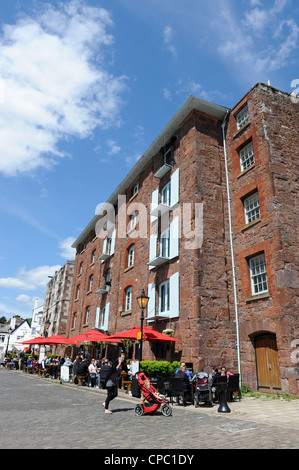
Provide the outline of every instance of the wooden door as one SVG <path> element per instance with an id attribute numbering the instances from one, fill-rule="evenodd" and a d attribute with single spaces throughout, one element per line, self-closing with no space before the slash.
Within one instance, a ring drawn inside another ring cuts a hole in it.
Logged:
<path id="1" fill-rule="evenodd" d="M 275 335 L 264 335 L 256 338 L 255 343 L 258 386 L 259 391 L 264 392 L 274 393 L 276 391 L 281 389 L 281 384 L 278 354 L 276 339 Z"/>

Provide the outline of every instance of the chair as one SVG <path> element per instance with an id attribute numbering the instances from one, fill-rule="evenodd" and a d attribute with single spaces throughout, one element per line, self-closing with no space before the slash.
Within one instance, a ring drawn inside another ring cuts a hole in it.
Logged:
<path id="1" fill-rule="evenodd" d="M 179 397 L 182 397 L 183 403 L 184 401 L 184 383 L 182 378 L 174 377 L 170 377 L 170 386 L 171 402 L 173 405 L 173 399 L 174 397 L 178 397 L 178 404 L 179 402 Z"/>
<path id="2" fill-rule="evenodd" d="M 164 395 L 170 395 L 171 391 L 170 378 L 169 376 L 157 376 L 157 388 L 159 392 L 160 393 Z"/>
<path id="3" fill-rule="evenodd" d="M 241 398 L 241 393 L 239 383 L 239 374 L 235 374 L 233 375 L 228 377 L 228 386 L 227 390 L 228 394 L 228 399 L 229 401 L 233 401 L 233 394 L 234 392 L 238 394 L 239 400 L 240 401 L 242 397 Z"/>

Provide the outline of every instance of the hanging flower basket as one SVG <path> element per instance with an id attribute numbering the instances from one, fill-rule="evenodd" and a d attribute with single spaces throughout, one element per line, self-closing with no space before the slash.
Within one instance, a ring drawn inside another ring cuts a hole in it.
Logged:
<path id="1" fill-rule="evenodd" d="M 162 333 L 168 336 L 172 337 L 174 332 L 174 330 L 172 329 L 166 329 L 162 331 Z"/>

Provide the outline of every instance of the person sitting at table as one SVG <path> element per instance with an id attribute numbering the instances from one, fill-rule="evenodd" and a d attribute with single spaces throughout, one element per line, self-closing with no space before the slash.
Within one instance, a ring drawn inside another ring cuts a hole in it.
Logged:
<path id="1" fill-rule="evenodd" d="M 191 375 L 189 371 L 186 367 L 186 363 L 185 362 L 181 362 L 180 367 L 180 368 L 178 368 L 175 372 L 175 376 L 179 371 L 181 367 L 185 367 L 186 373 L 187 376 L 190 381 L 191 379 Z"/>
<path id="2" fill-rule="evenodd" d="M 188 380 L 186 365 L 181 365 L 181 366 L 177 371 L 175 375 L 175 377 L 182 378 L 183 380 L 183 405 L 186 406 L 186 400 L 191 394 L 191 383 L 189 379 Z"/>
<path id="3" fill-rule="evenodd" d="M 96 387 L 96 382 L 97 368 L 95 363 L 95 359 L 92 359 L 91 362 L 88 367 L 89 375 L 91 386 L 92 387 Z"/>
<path id="4" fill-rule="evenodd" d="M 27 365 L 29 372 L 32 372 L 33 368 L 33 360 L 31 356 L 29 356 L 27 360 Z"/>

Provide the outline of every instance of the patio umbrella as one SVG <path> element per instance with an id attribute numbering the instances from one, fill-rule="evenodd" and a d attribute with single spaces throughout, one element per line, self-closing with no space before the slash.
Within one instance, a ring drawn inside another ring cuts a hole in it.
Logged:
<path id="1" fill-rule="evenodd" d="M 40 344 L 39 341 L 43 341 L 42 342 L 47 338 L 41 337 L 34 337 L 36 338 L 27 339 L 29 340 L 20 341 L 19 344 L 27 344 L 25 345 L 30 344 L 28 345 L 33 344 Z"/>
<path id="2" fill-rule="evenodd" d="M 164 334 L 157 331 L 150 327 L 145 326 L 143 329 L 143 339 L 152 342 L 165 342 L 169 341 L 176 342 L 181 341 Z M 116 334 L 109 337 L 111 341 L 114 339 L 125 339 L 138 340 L 137 336 L 141 329 L 139 325 L 130 329 Z"/>
<path id="3" fill-rule="evenodd" d="M 112 340 L 111 342 L 110 336 L 106 335 L 103 333 L 97 330 L 90 330 L 78 335 L 71 338 L 69 338 L 73 341 L 78 342 L 90 341 L 88 342 L 110 342 L 121 343 L 121 341 L 116 339 Z"/>
<path id="4" fill-rule="evenodd" d="M 77 344 L 72 340 L 67 338 L 60 335 L 55 335 L 45 338 L 43 338 L 43 342 L 39 341 L 38 344 L 50 345 L 65 344 L 71 345 L 72 344 Z"/>

